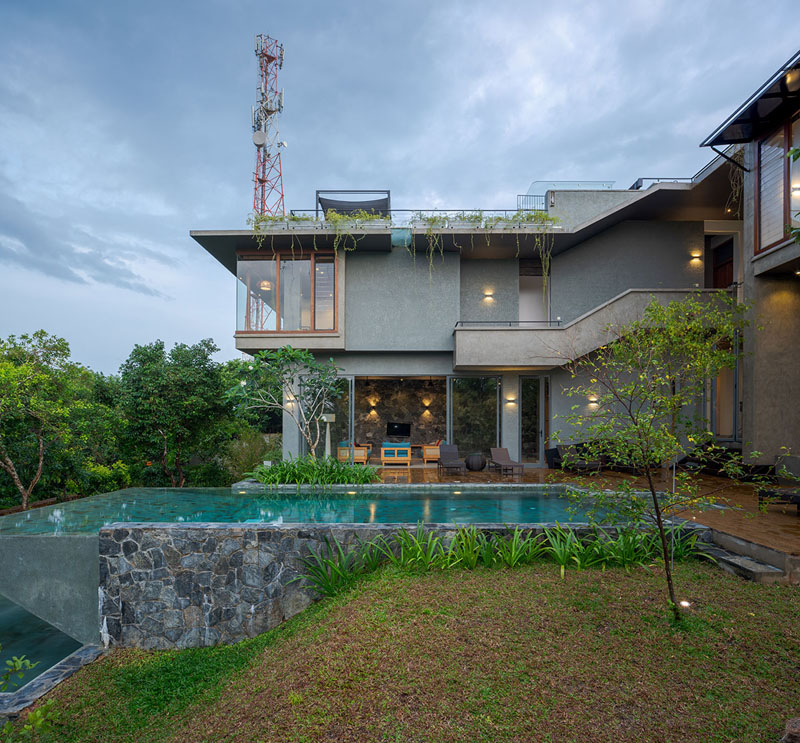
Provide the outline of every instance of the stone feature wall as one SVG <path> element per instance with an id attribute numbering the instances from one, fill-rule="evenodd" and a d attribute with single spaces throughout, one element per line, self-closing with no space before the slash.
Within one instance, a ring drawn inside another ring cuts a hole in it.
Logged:
<path id="1" fill-rule="evenodd" d="M 305 569 L 300 558 L 321 549 L 324 538 L 335 537 L 347 550 L 358 541 L 369 541 L 399 532 L 403 525 L 376 524 L 322 525 L 313 524 L 275 525 L 138 523 L 111 525 L 100 530 L 100 622 L 102 639 L 110 645 L 151 649 L 187 648 L 236 642 L 263 633 L 305 609 L 320 596 L 298 579 Z M 430 525 L 448 543 L 455 532 L 452 526 Z M 487 525 L 484 530 L 505 533 L 507 528 Z"/>
<path id="2" fill-rule="evenodd" d="M 417 445 L 432 443 L 446 436 L 446 384 L 444 378 L 422 379 L 355 379 L 354 428 L 355 438 L 358 443 L 372 443 L 374 453 L 379 454 L 378 448 L 383 441 L 395 439 L 386 436 L 387 422 L 411 423 L 411 443 Z"/>

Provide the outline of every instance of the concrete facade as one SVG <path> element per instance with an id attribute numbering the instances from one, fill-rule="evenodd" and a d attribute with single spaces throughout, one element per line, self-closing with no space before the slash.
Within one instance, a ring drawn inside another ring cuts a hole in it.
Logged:
<path id="1" fill-rule="evenodd" d="M 569 381 L 562 368 L 568 360 L 593 351 L 607 339 L 603 328 L 636 320 L 653 297 L 671 302 L 708 287 L 713 275 L 704 259 L 708 234 L 720 242 L 735 235 L 737 278 L 742 269 L 742 223 L 724 210 L 731 188 L 724 160 L 719 159 L 702 170 L 698 182 L 657 184 L 649 189 L 622 191 L 558 191 L 547 194 L 549 214 L 560 222 L 546 239 L 551 255 L 546 291 L 538 290 L 536 312 L 520 309 L 521 278 L 537 277 L 540 239 L 522 226 L 493 231 L 459 227 L 458 235 L 446 226 L 418 231 L 410 245 L 357 242 L 355 249 L 341 253 L 337 298 L 341 322 L 336 337 L 315 332 L 290 337 L 293 345 L 307 348 L 323 359 L 332 358 L 352 386 L 367 377 L 386 377 L 402 386 L 404 378 L 447 378 L 446 421 L 437 421 L 437 432 L 443 425 L 449 440 L 453 438 L 453 377 L 468 376 L 498 378 L 497 438 L 485 444 L 505 446 L 514 460 L 522 457 L 521 424 L 524 416 L 529 438 L 534 414 L 546 409 L 549 417 L 541 422 L 540 462 L 526 462 L 530 466 L 543 465 L 548 432 L 556 429 L 555 420 L 574 404 L 562 394 Z M 205 235 L 197 239 L 231 269 L 244 236 Z M 520 379 L 528 375 L 550 380 L 548 401 L 519 401 Z M 295 456 L 303 452 L 303 442 L 289 416 L 284 416 L 284 457 Z M 237 340 L 238 348 L 279 347 L 282 337 L 265 333 L 262 339 Z M 298 245 L 312 244 L 320 235 L 295 231 L 293 238 Z M 384 437 L 376 435 L 369 442 L 375 451 Z M 431 443 L 411 438 L 413 444 Z M 437 247 L 429 258 L 430 245 Z"/>
<path id="2" fill-rule="evenodd" d="M 751 170 L 744 176 L 743 199 L 743 241 L 744 245 L 743 278 L 743 299 L 751 306 L 750 325 L 746 332 L 744 343 L 746 352 L 743 362 L 743 443 L 745 452 L 762 452 L 755 461 L 762 464 L 773 464 L 784 448 L 800 453 L 800 407 L 796 404 L 800 397 L 800 279 L 794 272 L 800 269 L 800 245 L 790 240 L 763 253 L 756 253 L 756 192 L 757 188 L 756 143 L 745 145 L 745 166 Z"/>

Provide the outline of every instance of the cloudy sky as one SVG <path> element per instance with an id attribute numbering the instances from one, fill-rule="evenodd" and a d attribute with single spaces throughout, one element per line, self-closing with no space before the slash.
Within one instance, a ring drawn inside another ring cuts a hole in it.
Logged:
<path id="1" fill-rule="evenodd" d="M 250 118 L 257 77 L 252 36 L 263 31 L 285 43 L 286 58 L 279 82 L 285 89 L 285 110 L 280 123 L 287 208 L 312 208 L 315 188 L 390 188 L 396 208 L 511 208 L 533 180 L 609 179 L 626 189 L 637 177 L 692 176 L 710 157 L 697 144 L 800 46 L 800 18 L 795 1 L 744 2 L 660 1 L 538 3 L 506 0 L 328 0 L 324 2 L 267 0 L 141 0 L 135 2 L 4 0 L 0 5 L 0 337 L 42 328 L 69 339 L 75 359 L 103 372 L 115 372 L 134 344 L 161 338 L 169 343 L 213 337 L 221 348 L 219 359 L 234 357 L 235 280 L 187 236 L 190 229 L 243 229 L 252 204 Z"/>

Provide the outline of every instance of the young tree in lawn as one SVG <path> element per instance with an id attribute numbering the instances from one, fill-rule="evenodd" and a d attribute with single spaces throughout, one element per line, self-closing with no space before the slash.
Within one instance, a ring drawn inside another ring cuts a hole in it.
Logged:
<path id="1" fill-rule="evenodd" d="M 342 381 L 338 376 L 339 370 L 332 360 L 324 362 L 318 361 L 311 352 L 286 346 L 278 350 L 260 352 L 250 361 L 239 362 L 239 383 L 228 393 L 236 402 L 248 410 L 276 410 L 289 415 L 305 440 L 310 455 L 314 456 L 321 437 L 322 429 L 321 416 L 330 410 L 334 401 L 343 394 Z"/>
<path id="2" fill-rule="evenodd" d="M 674 587 L 664 515 L 707 504 L 708 494 L 702 496 L 691 473 L 677 473 L 673 491 L 659 498 L 656 483 L 662 467 L 689 455 L 720 453 L 713 445 L 713 435 L 702 404 L 707 386 L 724 368 L 734 369 L 739 356 L 739 339 L 745 326 L 747 309 L 721 292 L 663 305 L 654 299 L 645 310 L 642 318 L 622 327 L 607 327 L 609 342 L 593 353 L 573 361 L 570 368 L 573 384 L 565 393 L 582 400 L 566 418 L 574 438 L 586 443 L 578 455 L 584 459 L 603 459 L 643 475 L 650 497 L 642 500 L 630 483 L 623 483 L 610 492 L 606 484 L 589 486 L 596 508 L 633 520 L 649 515 L 659 534 L 670 606 L 676 620 L 681 616 Z"/>
<path id="3" fill-rule="evenodd" d="M 186 480 L 185 465 L 203 437 L 227 411 L 221 367 L 210 357 L 219 350 L 210 338 L 193 345 L 177 344 L 168 353 L 162 340 L 135 348 L 120 369 L 120 405 L 127 419 L 127 433 L 134 447 L 145 459 L 158 461 L 165 479 L 175 487 L 183 487 Z"/>
<path id="4" fill-rule="evenodd" d="M 46 453 L 52 444 L 69 436 L 68 417 L 69 380 L 73 369 L 67 341 L 40 330 L 30 335 L 12 336 L 0 341 L 0 468 L 12 481 L 20 496 L 23 509 L 27 510 L 32 492 L 42 477 Z"/>

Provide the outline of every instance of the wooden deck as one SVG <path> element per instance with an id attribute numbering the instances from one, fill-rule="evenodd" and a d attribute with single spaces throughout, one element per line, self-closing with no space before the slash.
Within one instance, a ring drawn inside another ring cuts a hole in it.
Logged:
<path id="1" fill-rule="evenodd" d="M 763 514 L 759 509 L 753 487 L 748 485 L 733 485 L 721 477 L 698 476 L 701 493 L 713 494 L 715 501 L 730 508 L 685 513 L 681 515 L 718 530 L 793 555 L 800 555 L 800 517 L 795 506 L 769 506 Z M 382 481 L 388 483 L 495 483 L 524 482 L 537 483 L 572 482 L 574 478 L 560 471 L 541 468 L 527 468 L 522 476 L 502 476 L 496 471 L 471 472 L 439 475 L 435 464 L 423 465 L 421 460 L 413 460 L 411 467 L 392 467 L 378 468 Z M 605 472 L 598 476 L 599 481 L 611 485 L 623 478 L 631 480 L 644 487 L 644 480 L 617 473 Z M 659 489 L 670 489 L 670 476 L 665 472 L 658 482 Z"/>

